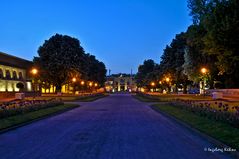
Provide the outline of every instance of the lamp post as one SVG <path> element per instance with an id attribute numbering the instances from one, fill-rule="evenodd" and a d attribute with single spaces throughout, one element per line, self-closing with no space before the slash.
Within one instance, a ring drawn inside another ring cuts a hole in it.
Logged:
<path id="1" fill-rule="evenodd" d="M 75 82 L 77 81 L 75 77 L 72 78 L 73 86 L 73 92 L 75 95 Z"/>
<path id="2" fill-rule="evenodd" d="M 81 85 L 81 93 L 85 93 L 84 92 L 85 87 L 84 89 L 85 81 L 82 80 L 80 83 Z"/>
<path id="3" fill-rule="evenodd" d="M 38 70 L 35 68 L 34 67 L 31 71 L 31 73 L 33 76 L 33 98 L 37 97 L 36 96 L 36 78 L 35 78 L 38 73 Z"/>
<path id="4" fill-rule="evenodd" d="M 151 85 L 153 89 L 153 93 L 154 92 L 155 82 L 151 82 Z"/>
<path id="5" fill-rule="evenodd" d="M 95 90 L 97 92 L 98 83 L 96 83 L 94 84 Z"/>
<path id="6" fill-rule="evenodd" d="M 92 93 L 92 90 L 93 82 L 89 82 L 90 93 L 91 91 Z"/>
<path id="7" fill-rule="evenodd" d="M 206 79 L 206 75 L 208 72 L 208 70 L 204 67 L 202 68 L 200 69 L 202 70 L 200 70 L 203 76 L 203 80 L 202 85 L 203 94 L 205 97 L 205 91 Z"/>
<path id="8" fill-rule="evenodd" d="M 168 85 L 168 92 L 170 92 L 171 87 L 170 82 L 170 78 L 168 77 L 166 77 L 165 80 Z"/>
<path id="9" fill-rule="evenodd" d="M 89 86 L 92 87 L 93 83 L 91 82 L 90 81 Z"/>

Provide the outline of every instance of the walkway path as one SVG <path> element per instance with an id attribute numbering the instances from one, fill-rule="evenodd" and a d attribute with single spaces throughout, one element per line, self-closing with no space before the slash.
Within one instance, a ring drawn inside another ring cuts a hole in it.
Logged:
<path id="1" fill-rule="evenodd" d="M 146 104 L 138 101 L 129 95 L 125 94 L 116 94 L 93 102 L 85 103 L 81 103 L 81 107 L 75 109 L 62 114 L 39 121 L 34 123 L 0 135 L 0 158 L 3 159 L 89 159 L 177 159 L 211 159 L 228 158 L 225 153 L 217 153 L 205 152 L 203 148 L 215 148 L 209 142 L 181 126 L 175 123 L 169 119 L 154 111 Z"/>

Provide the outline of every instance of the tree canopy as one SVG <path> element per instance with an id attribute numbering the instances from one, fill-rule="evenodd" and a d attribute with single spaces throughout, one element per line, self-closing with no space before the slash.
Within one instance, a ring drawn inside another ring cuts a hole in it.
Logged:
<path id="1" fill-rule="evenodd" d="M 86 54 L 78 39 L 65 35 L 56 34 L 49 39 L 45 41 L 43 45 L 39 47 L 38 52 L 39 57 L 35 57 L 34 60 L 35 65 L 40 69 L 40 77 L 42 82 L 52 84 L 56 87 L 56 91 L 61 91 L 61 86 L 69 82 L 74 77 L 81 79 L 89 79 L 93 81 L 98 81 L 101 85 L 105 79 L 106 73 L 105 65 L 101 62 L 97 60 L 92 55 Z M 91 67 L 95 67 L 93 72 Z"/>
<path id="2" fill-rule="evenodd" d="M 239 23 L 239 0 L 189 0 L 189 5 L 191 10 L 191 14 L 198 23 L 197 25 L 205 31 L 206 34 L 195 36 L 202 39 L 203 49 L 204 53 L 208 56 L 213 55 L 216 59 L 214 63 L 218 70 L 218 74 L 222 77 L 219 78 L 224 79 L 225 86 L 229 88 L 235 87 L 239 87 L 239 73 L 238 69 L 239 65 L 239 27 L 238 29 Z"/>
<path id="3" fill-rule="evenodd" d="M 200 73 L 200 69 L 204 67 L 208 69 L 207 79 L 211 89 L 218 80 L 219 81 L 224 84 L 224 88 L 239 88 L 239 26 L 239 0 L 188 0 L 188 7 L 194 23 L 188 27 L 187 31 L 176 35 L 169 45 L 166 46 L 161 57 L 161 60 L 158 66 L 153 68 L 153 70 L 147 69 L 146 64 L 140 65 L 138 70 L 137 79 L 141 85 L 145 85 L 146 78 L 151 79 L 156 76 L 157 80 L 161 80 L 166 76 L 170 77 L 172 81 L 177 87 L 181 84 L 187 85 L 190 81 L 198 84 L 203 75 Z"/>
<path id="4" fill-rule="evenodd" d="M 145 60 L 143 64 L 138 67 L 138 71 L 136 75 L 137 86 L 138 85 L 140 87 L 144 86 L 148 86 L 149 85 L 151 81 L 156 79 L 156 76 L 154 74 L 157 67 L 157 64 L 151 59 L 147 60 Z"/>

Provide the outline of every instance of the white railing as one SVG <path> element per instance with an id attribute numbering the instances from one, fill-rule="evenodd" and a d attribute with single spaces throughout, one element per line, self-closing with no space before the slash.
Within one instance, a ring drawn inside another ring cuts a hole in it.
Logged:
<path id="1" fill-rule="evenodd" d="M 238 97 L 239 99 L 239 89 L 211 89 L 206 91 L 210 92 L 211 95 L 213 92 L 219 92 L 223 93 L 223 96 L 227 96 Z"/>

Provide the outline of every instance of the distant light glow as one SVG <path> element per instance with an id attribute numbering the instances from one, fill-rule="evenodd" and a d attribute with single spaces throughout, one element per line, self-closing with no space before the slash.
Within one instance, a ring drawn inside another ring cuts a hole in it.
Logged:
<path id="1" fill-rule="evenodd" d="M 94 84 L 91 82 L 90 81 L 89 86 L 92 86 Z"/>
<path id="2" fill-rule="evenodd" d="M 151 86 L 155 86 L 155 82 L 151 82 Z"/>
<path id="3" fill-rule="evenodd" d="M 32 74 L 35 75 L 39 72 L 38 71 L 36 68 L 33 68 L 31 71 Z"/>
<path id="4" fill-rule="evenodd" d="M 166 79 L 166 82 L 169 82 L 170 80 L 170 78 L 168 76 Z"/>
<path id="5" fill-rule="evenodd" d="M 76 78 L 75 77 L 71 79 L 73 80 L 71 81 L 76 82 Z"/>
<path id="6" fill-rule="evenodd" d="M 143 88 L 141 88 L 141 92 L 145 92 L 145 89 Z"/>
<path id="7" fill-rule="evenodd" d="M 203 74 L 206 74 L 208 70 L 206 68 L 202 68 L 201 71 Z"/>

